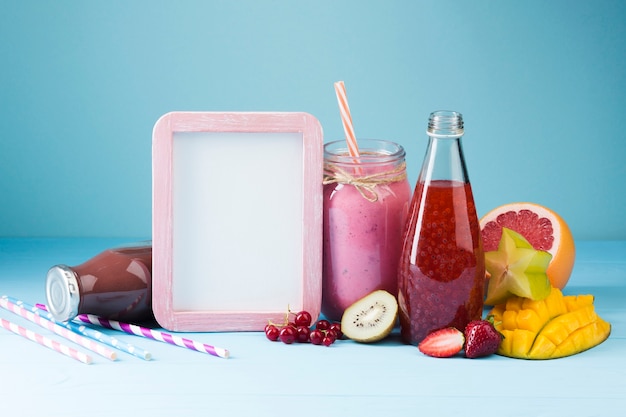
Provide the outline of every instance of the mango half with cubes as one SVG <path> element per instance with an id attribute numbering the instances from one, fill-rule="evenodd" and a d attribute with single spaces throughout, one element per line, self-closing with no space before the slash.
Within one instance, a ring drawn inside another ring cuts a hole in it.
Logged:
<path id="1" fill-rule="evenodd" d="M 539 301 L 517 296 L 511 296 L 504 302 L 495 306 L 489 314 L 493 316 L 495 327 L 504 337 L 496 353 L 507 357 L 526 359 L 554 359 L 574 355 L 598 345 L 608 338 L 612 326 L 596 314 L 593 303 L 594 299 L 592 295 L 572 295 L 564 296 L 558 288 L 552 288 L 550 294 L 545 298 Z"/>

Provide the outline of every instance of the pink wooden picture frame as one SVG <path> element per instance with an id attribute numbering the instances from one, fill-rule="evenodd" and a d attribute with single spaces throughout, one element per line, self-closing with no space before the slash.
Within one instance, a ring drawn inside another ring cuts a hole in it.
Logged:
<path id="1" fill-rule="evenodd" d="M 164 115 L 156 122 L 153 132 L 153 310 L 159 325 L 171 331 L 261 331 L 269 321 L 283 322 L 287 309 L 309 311 L 315 319 L 320 313 L 321 303 L 323 132 L 318 120 L 310 114 L 294 112 L 172 112 Z"/>

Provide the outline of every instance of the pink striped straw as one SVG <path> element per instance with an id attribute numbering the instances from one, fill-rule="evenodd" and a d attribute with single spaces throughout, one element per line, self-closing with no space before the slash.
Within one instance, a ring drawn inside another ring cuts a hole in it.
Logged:
<path id="1" fill-rule="evenodd" d="M 92 362 L 92 358 L 88 355 L 75 349 L 27 329 L 0 317 L 0 326 L 34 342 L 86 364 L 90 364 Z"/>
<path id="2" fill-rule="evenodd" d="M 177 336 L 156 330 L 143 327 L 132 324 L 117 322 L 119 321 L 105 319 L 91 314 L 82 314 L 77 316 L 77 319 L 84 322 L 120 331 L 130 334 L 151 339 L 204 353 L 223 358 L 228 358 L 230 354 L 228 350 Z"/>
<path id="3" fill-rule="evenodd" d="M 355 132 L 353 126 L 352 119 L 348 103 L 345 85 L 343 81 L 339 81 L 334 83 L 335 90 L 339 107 L 349 153 L 353 158 L 357 158 L 360 156 Z"/>
<path id="4" fill-rule="evenodd" d="M 0 300 L 0 307 L 1 307 L 30 321 L 59 335 L 92 351 L 110 360 L 116 360 L 117 356 L 117 353 L 89 339 L 71 331 L 47 319 L 35 314 L 32 312 L 27 310 L 19 305 L 12 302 L 6 297 L 2 297 Z"/>

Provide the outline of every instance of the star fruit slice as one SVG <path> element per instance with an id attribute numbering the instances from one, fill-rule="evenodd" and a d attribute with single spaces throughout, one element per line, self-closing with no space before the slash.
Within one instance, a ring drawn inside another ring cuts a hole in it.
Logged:
<path id="1" fill-rule="evenodd" d="M 520 234 L 508 228 L 502 228 L 502 236 L 497 250 L 484 253 L 486 270 L 490 275 L 485 304 L 490 305 L 495 305 L 503 302 L 512 295 L 538 300 L 542 300 L 550 294 L 551 286 L 546 270 L 553 256 L 548 252 L 534 249 L 530 243 Z"/>

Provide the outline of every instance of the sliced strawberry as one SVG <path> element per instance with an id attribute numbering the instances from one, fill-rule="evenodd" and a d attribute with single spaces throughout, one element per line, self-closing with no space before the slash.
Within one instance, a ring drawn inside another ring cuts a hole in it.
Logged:
<path id="1" fill-rule="evenodd" d="M 419 350 L 426 355 L 441 358 L 454 356 L 463 349 L 465 338 L 462 332 L 453 327 L 450 327 L 431 332 L 418 346 Z"/>
<path id="2" fill-rule="evenodd" d="M 475 358 L 490 355 L 496 352 L 499 347 L 503 337 L 494 327 L 492 322 L 488 320 L 477 320 L 471 322 L 466 326 L 464 334 L 466 342 L 465 351 L 465 356 L 469 358 Z"/>

